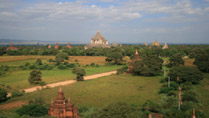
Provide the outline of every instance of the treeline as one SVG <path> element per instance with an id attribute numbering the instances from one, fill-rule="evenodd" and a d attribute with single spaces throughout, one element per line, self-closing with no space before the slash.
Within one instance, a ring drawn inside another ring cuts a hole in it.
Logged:
<path id="1" fill-rule="evenodd" d="M 158 47 L 147 46 L 141 45 L 125 45 L 116 47 L 106 48 L 91 48 L 86 50 L 84 49 L 84 45 L 82 46 L 73 46 L 73 48 L 71 49 L 66 48 L 66 46 L 59 46 L 59 50 L 53 49 L 54 48 L 48 49 L 48 48 L 47 44 L 46 46 L 18 46 L 19 50 L 6 50 L 7 47 L 0 47 L 0 53 L 1 57 L 3 55 L 55 55 L 59 53 L 60 52 L 64 52 L 71 56 L 106 56 L 115 49 L 120 50 L 120 53 L 124 56 L 132 56 L 135 52 L 137 50 L 139 51 L 139 55 L 151 55 L 155 54 L 156 55 L 165 57 L 169 57 L 173 55 L 178 53 L 185 56 L 189 56 L 192 58 L 198 53 L 201 51 L 204 51 L 209 52 L 209 45 L 169 45 L 169 48 L 164 50 L 162 50 L 162 46 Z"/>

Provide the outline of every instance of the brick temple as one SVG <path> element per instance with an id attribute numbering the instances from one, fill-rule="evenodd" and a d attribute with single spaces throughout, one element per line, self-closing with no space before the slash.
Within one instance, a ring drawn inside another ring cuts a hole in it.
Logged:
<path id="1" fill-rule="evenodd" d="M 72 48 L 69 42 L 66 47 L 69 49 L 71 49 Z"/>
<path id="2" fill-rule="evenodd" d="M 128 73 L 131 73 L 133 69 L 133 65 L 135 61 L 141 60 L 139 57 L 137 49 L 133 59 L 129 64 L 128 69 Z"/>
<path id="3" fill-rule="evenodd" d="M 57 49 L 59 49 L 59 45 L 58 42 L 57 42 L 54 48 Z"/>
<path id="4" fill-rule="evenodd" d="M 11 45 L 6 49 L 9 50 L 18 50 L 18 48 L 13 46 L 13 42 L 11 42 Z"/>
<path id="5" fill-rule="evenodd" d="M 64 94 L 62 90 L 62 88 L 60 88 L 58 92 L 58 95 L 55 101 L 54 102 L 52 101 L 50 106 L 48 110 L 48 115 L 50 116 L 62 118 L 79 118 L 77 113 L 77 109 L 75 105 L 73 103 L 72 105 L 70 99 L 65 99 Z"/>

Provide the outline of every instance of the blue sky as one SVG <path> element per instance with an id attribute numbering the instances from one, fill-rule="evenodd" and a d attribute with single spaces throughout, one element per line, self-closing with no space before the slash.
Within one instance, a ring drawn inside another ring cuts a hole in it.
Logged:
<path id="1" fill-rule="evenodd" d="M 201 44 L 209 43 L 209 0 L 0 0 L 0 39 L 16 39 L 31 40 L 54 41 L 65 41 L 81 43 L 90 43 L 90 40 L 96 33 L 99 28 L 101 33 L 110 43 L 115 41 L 119 43 L 150 43 L 157 39 L 161 43 L 166 41 L 169 43 L 203 43 Z"/>

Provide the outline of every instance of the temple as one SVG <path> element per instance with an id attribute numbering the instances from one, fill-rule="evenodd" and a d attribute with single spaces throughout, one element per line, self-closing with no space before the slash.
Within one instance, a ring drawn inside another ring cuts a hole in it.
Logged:
<path id="1" fill-rule="evenodd" d="M 166 42 L 165 41 L 164 47 L 163 45 L 162 49 L 168 49 L 168 46 Z"/>
<path id="2" fill-rule="evenodd" d="M 72 48 L 69 42 L 66 47 L 69 49 L 71 49 Z"/>
<path id="3" fill-rule="evenodd" d="M 157 47 L 161 45 L 159 43 L 156 39 L 155 42 L 151 45 L 156 46 L 157 46 Z"/>
<path id="4" fill-rule="evenodd" d="M 137 49 L 133 59 L 129 64 L 128 69 L 128 73 L 132 73 L 133 67 L 134 62 L 142 59 L 140 59 L 138 53 Z"/>
<path id="5" fill-rule="evenodd" d="M 58 92 L 58 95 L 55 101 L 54 102 L 52 101 L 50 106 L 48 110 L 48 115 L 50 116 L 62 118 L 79 118 L 78 114 L 77 113 L 77 109 L 75 105 L 70 103 L 70 99 L 65 99 L 64 94 L 62 90 L 62 88 L 60 88 Z"/>
<path id="6" fill-rule="evenodd" d="M 59 49 L 59 45 L 58 42 L 57 42 L 54 48 L 57 49 Z"/>
<path id="7" fill-rule="evenodd" d="M 99 30 L 97 30 L 97 34 L 93 37 L 91 39 L 91 44 L 85 46 L 84 48 L 86 49 L 96 47 L 109 48 L 112 46 L 108 45 L 108 41 L 101 35 Z"/>
<path id="8" fill-rule="evenodd" d="M 52 47 L 49 43 L 48 48 L 49 49 Z"/>
<path id="9" fill-rule="evenodd" d="M 118 45 L 116 41 L 114 41 L 114 43 L 112 45 L 113 47 L 117 47 Z"/>
<path id="10" fill-rule="evenodd" d="M 18 48 L 13 46 L 13 42 L 11 42 L 11 45 L 6 49 L 9 50 L 18 50 Z"/>

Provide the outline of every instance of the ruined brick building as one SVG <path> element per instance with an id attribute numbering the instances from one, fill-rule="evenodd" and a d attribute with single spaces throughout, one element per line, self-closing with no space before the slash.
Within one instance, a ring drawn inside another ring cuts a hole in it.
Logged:
<path id="1" fill-rule="evenodd" d="M 59 49 L 59 45 L 58 42 L 57 42 L 54 48 L 57 49 Z"/>
<path id="2" fill-rule="evenodd" d="M 137 49 L 136 52 L 132 61 L 130 62 L 129 63 L 128 69 L 128 73 L 131 73 L 133 69 L 133 65 L 135 61 L 141 60 L 139 57 Z"/>
<path id="3" fill-rule="evenodd" d="M 13 46 L 13 42 L 11 42 L 11 45 L 6 49 L 9 50 L 18 50 L 18 48 Z"/>
<path id="4" fill-rule="evenodd" d="M 65 99 L 64 94 L 61 88 L 60 88 L 58 92 L 58 95 L 55 101 L 54 102 L 52 101 L 50 106 L 48 110 L 48 115 L 50 116 L 62 118 L 79 118 L 77 113 L 77 109 L 75 105 L 73 103 L 72 105 L 70 99 Z"/>

